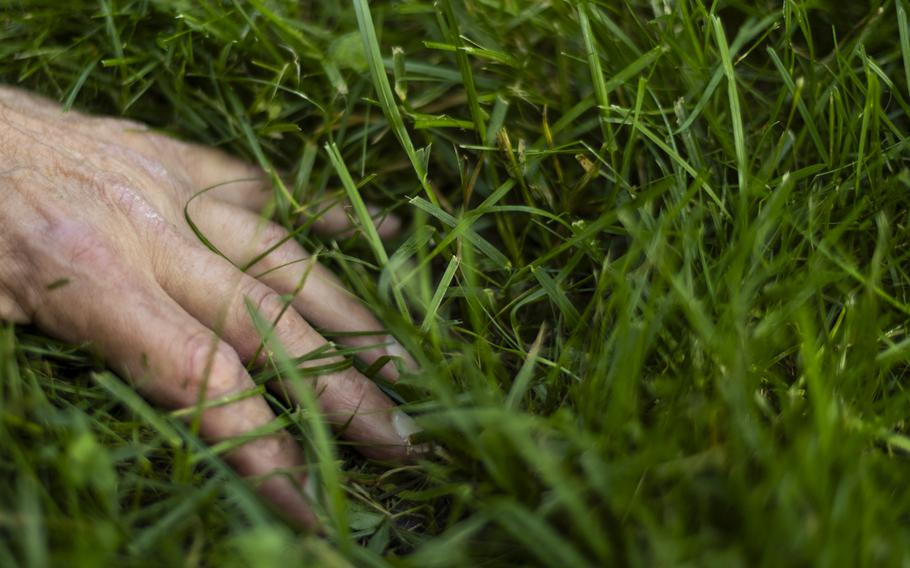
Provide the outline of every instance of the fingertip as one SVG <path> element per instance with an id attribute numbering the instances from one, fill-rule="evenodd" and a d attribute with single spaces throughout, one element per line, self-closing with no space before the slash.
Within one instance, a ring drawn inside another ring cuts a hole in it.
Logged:
<path id="1" fill-rule="evenodd" d="M 373 205 L 367 205 L 367 209 L 373 220 L 380 238 L 385 239 L 392 238 L 399 234 L 402 224 L 401 218 L 392 213 L 384 212 L 383 209 Z"/>
<path id="2" fill-rule="evenodd" d="M 261 483 L 258 488 L 261 495 L 269 502 L 279 507 L 279 512 L 293 525 L 311 532 L 321 533 L 323 529 L 317 517 L 313 512 L 309 502 L 300 489 L 288 478 L 281 476 L 273 476 Z"/>
<path id="3" fill-rule="evenodd" d="M 431 445 L 427 443 L 419 441 L 423 430 L 406 412 L 397 407 L 388 412 L 386 419 L 389 427 L 389 434 L 384 436 L 389 442 L 361 447 L 361 452 L 368 457 L 379 461 L 403 464 L 411 463 L 430 452 Z"/>
<path id="4" fill-rule="evenodd" d="M 346 423 L 342 433 L 359 452 L 369 459 L 389 463 L 401 464 L 413 462 L 427 451 L 428 447 L 422 439 L 422 428 L 404 411 L 383 395 L 383 400 L 361 405 L 352 418 Z M 338 427 L 338 421 L 329 419 Z"/>
<path id="5" fill-rule="evenodd" d="M 423 429 L 416 423 L 412 417 L 400 409 L 395 409 L 392 414 L 391 419 L 393 426 L 400 437 L 404 442 L 404 455 L 402 460 L 407 462 L 412 461 L 426 454 L 430 451 L 430 444 L 425 442 L 419 443 L 418 440 L 423 432 Z"/>
<path id="6" fill-rule="evenodd" d="M 395 382 L 400 378 L 400 374 L 399 366 L 408 372 L 413 373 L 418 371 L 419 367 L 416 361 L 410 353 L 391 335 L 386 335 L 383 341 L 385 347 L 378 351 L 377 356 L 382 355 L 382 351 L 391 359 L 383 365 L 379 372 L 381 377 L 391 382 Z"/>
<path id="7" fill-rule="evenodd" d="M 416 361 L 410 353 L 392 336 L 388 336 L 389 345 L 386 348 L 387 352 L 390 356 L 399 358 L 403 363 L 407 371 L 414 372 L 420 370 Z"/>

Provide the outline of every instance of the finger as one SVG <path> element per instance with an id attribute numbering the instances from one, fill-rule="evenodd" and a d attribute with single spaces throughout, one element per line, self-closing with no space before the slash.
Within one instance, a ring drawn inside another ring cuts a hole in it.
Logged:
<path id="1" fill-rule="evenodd" d="M 21 113 L 57 123 L 62 122 L 84 134 L 91 134 L 115 138 L 133 150 L 160 160 L 175 169 L 187 173 L 197 190 L 220 184 L 226 184 L 216 190 L 219 198 L 258 210 L 265 206 L 272 194 L 268 176 L 260 168 L 219 151 L 195 144 L 185 143 L 163 135 L 151 132 L 147 126 L 127 120 L 91 116 L 75 111 L 64 112 L 60 104 L 44 97 L 17 88 L 0 85 L 0 107 L 5 107 Z"/>
<path id="2" fill-rule="evenodd" d="M 1 284 L 0 286 L 0 321 L 5 321 L 20 324 L 24 324 L 29 322 L 28 316 L 11 295 L 5 293 Z"/>
<path id="3" fill-rule="evenodd" d="M 174 408 L 190 407 L 201 401 L 216 400 L 252 389 L 254 385 L 235 352 L 166 295 L 150 277 L 141 277 L 121 263 L 112 260 L 104 244 L 89 241 L 78 247 L 83 261 L 67 270 L 68 284 L 44 292 L 35 314 L 36 323 L 53 334 L 72 342 L 91 341 L 113 368 L 132 381 L 142 393 L 155 402 Z M 225 458 L 243 476 L 264 477 L 259 491 L 294 521 L 313 528 L 318 523 L 301 491 L 306 479 L 302 452 L 286 431 L 270 435 L 251 439 L 226 454 Z M 257 395 L 204 411 L 200 417 L 201 435 L 210 442 L 241 438 L 273 421 L 275 416 L 263 398 Z"/>
<path id="4" fill-rule="evenodd" d="M 369 366 L 381 357 L 392 357 L 400 360 L 407 369 L 416 370 L 416 363 L 395 338 L 388 334 L 373 314 L 352 294 L 347 290 L 334 274 L 308 255 L 301 245 L 282 227 L 244 209 L 224 203 L 211 200 L 201 204 L 193 220 L 205 236 L 236 265 L 248 268 L 248 272 L 279 293 L 293 296 L 292 304 L 307 320 L 324 329 L 342 333 L 376 332 L 368 335 L 341 335 L 337 341 L 348 346 L 364 349 L 357 356 Z M 395 361 L 388 361 L 380 371 L 380 376 L 391 381 L 397 380 L 399 374 Z"/>
<path id="5" fill-rule="evenodd" d="M 326 200 L 321 202 L 304 204 L 305 211 L 300 215 L 301 224 L 311 220 L 313 228 L 317 233 L 327 236 L 332 236 L 346 238 L 354 234 L 358 224 L 353 217 L 353 210 L 346 201 L 338 201 L 330 202 Z M 388 239 L 397 235 L 401 228 L 401 220 L 397 216 L 371 204 L 365 205 L 380 239 Z M 258 213 L 260 211 L 246 208 L 254 213 Z"/>
<path id="6" fill-rule="evenodd" d="M 215 188 L 209 193 L 214 197 L 253 210 L 262 211 L 273 196 L 272 186 L 268 174 L 259 167 L 218 150 L 200 145 L 175 141 L 171 141 L 178 150 L 178 157 L 196 189 Z"/>
<path id="7" fill-rule="evenodd" d="M 132 150 L 167 164 L 173 173 L 186 174 L 195 191 L 207 189 L 218 199 L 258 212 L 263 211 L 273 195 L 272 184 L 267 173 L 257 166 L 213 148 L 184 142 L 151 131 L 146 125 L 122 119 L 89 116 L 75 111 L 64 112 L 57 102 L 16 89 L 0 86 L 0 105 L 22 112 L 58 122 L 66 122 L 71 129 L 90 136 L 106 135 L 114 138 Z M 323 234 L 346 236 L 355 226 L 347 210 L 347 204 L 339 201 L 324 200 L 320 202 L 306 204 L 306 210 L 301 213 L 301 222 L 311 222 L 316 231 Z M 395 215 L 389 214 L 374 206 L 368 206 L 380 238 L 394 237 L 400 230 L 401 222 Z"/>
<path id="8" fill-rule="evenodd" d="M 192 315 L 218 332 L 247 361 L 260 354 L 261 338 L 246 306 L 246 301 L 267 321 L 274 325 L 274 335 L 292 356 L 299 357 L 324 348 L 327 342 L 295 310 L 287 308 L 278 293 L 259 281 L 239 271 L 229 262 L 201 246 L 186 240 L 174 258 L 180 262 L 159 268 L 158 278 L 165 290 Z M 408 458 L 412 452 L 410 436 L 414 433 L 413 423 L 369 380 L 351 367 L 344 370 L 318 375 L 314 388 L 327 420 L 336 427 L 344 426 L 343 435 L 356 443 L 363 454 L 375 459 L 400 460 Z M 305 361 L 303 367 L 314 367 L 343 362 L 343 358 L 333 356 Z"/>
<path id="9" fill-rule="evenodd" d="M 177 147 L 176 155 L 197 191 L 212 187 L 211 196 L 223 201 L 258 213 L 263 211 L 273 196 L 272 184 L 268 174 L 259 167 L 212 148 L 198 145 L 172 141 Z M 354 227 L 346 202 L 328 200 L 306 203 L 300 217 L 302 222 L 310 222 L 317 232 L 330 235 L 347 235 Z M 368 206 L 380 238 L 388 238 L 397 234 L 402 224 L 396 216 L 384 213 L 376 206 Z"/>

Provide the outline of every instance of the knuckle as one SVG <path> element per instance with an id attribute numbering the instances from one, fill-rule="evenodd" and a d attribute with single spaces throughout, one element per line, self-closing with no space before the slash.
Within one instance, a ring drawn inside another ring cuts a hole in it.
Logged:
<path id="1" fill-rule="evenodd" d="M 282 456 L 292 455 L 298 452 L 297 444 L 291 436 L 286 432 L 281 432 L 268 436 L 258 438 L 256 442 L 258 444 L 260 452 L 266 457 L 277 462 L 283 461 Z"/>
<path id="2" fill-rule="evenodd" d="M 364 378 L 358 375 L 354 375 L 353 373 L 348 373 L 344 382 L 345 393 L 349 398 L 355 407 L 360 405 L 363 400 L 367 396 L 367 392 L 371 384 Z"/>
<path id="3" fill-rule="evenodd" d="M 165 233 L 172 228 L 172 224 L 166 220 L 155 205 L 149 201 L 140 187 L 127 176 L 117 172 L 106 171 L 94 173 L 92 182 L 100 193 L 114 209 L 122 214 L 136 227 L 141 227 L 158 235 Z"/>
<path id="4" fill-rule="evenodd" d="M 260 244 L 263 250 L 267 250 L 276 249 L 282 246 L 289 241 L 289 234 L 284 228 L 277 224 L 270 222 L 266 222 L 261 229 Z"/>
<path id="5" fill-rule="evenodd" d="M 267 249 L 279 246 L 288 238 L 288 232 L 280 225 L 271 222 L 263 224 L 261 231 L 261 236 L 259 240 L 262 247 Z"/>
<path id="6" fill-rule="evenodd" d="M 122 173 L 109 170 L 96 170 L 91 173 L 91 184 L 99 191 L 103 194 L 113 194 L 112 197 L 117 197 L 121 188 L 130 186 L 131 184 L 129 177 Z"/>
<path id="7" fill-rule="evenodd" d="M 127 167 L 133 176 L 138 176 L 151 183 L 153 187 L 160 185 L 172 185 L 176 183 L 176 176 L 173 175 L 160 156 L 150 151 L 145 151 L 141 146 L 137 148 L 130 144 L 109 143 L 103 146 L 116 165 Z"/>
<path id="8" fill-rule="evenodd" d="M 284 308 L 284 303 L 280 295 L 275 291 L 269 287 L 253 279 L 251 279 L 243 285 L 241 291 L 242 297 L 249 301 L 251 305 L 260 316 L 270 321 L 270 323 L 279 316 Z"/>
<path id="9" fill-rule="evenodd" d="M 311 266 L 315 264 L 315 260 L 282 226 L 271 223 L 263 232 L 259 240 L 259 249 L 256 256 L 264 255 L 254 266 L 256 271 L 277 271 L 281 274 L 287 273 L 292 274 L 307 273 Z"/>
<path id="10" fill-rule="evenodd" d="M 261 269 L 274 268 L 307 259 L 309 257 L 302 248 L 293 238 L 285 228 L 277 224 L 269 222 L 261 228 L 258 240 L 258 250 L 255 256 L 264 255 L 256 265 Z"/>
<path id="11" fill-rule="evenodd" d="M 235 351 L 222 341 L 215 338 L 211 332 L 206 330 L 192 334 L 185 342 L 183 390 L 188 403 L 195 402 L 204 392 L 204 398 L 212 399 L 221 397 L 243 389 L 248 382 L 244 369 Z"/>
<path id="12" fill-rule="evenodd" d="M 368 395 L 368 391 L 371 387 L 371 383 L 354 369 L 348 370 L 328 376 L 319 376 L 316 385 L 316 395 L 323 394 L 334 400 L 341 402 L 340 407 L 349 408 L 357 408 Z"/>
<path id="13" fill-rule="evenodd" d="M 257 351 L 261 357 L 266 358 L 271 349 L 258 350 L 267 334 L 287 346 L 288 339 L 296 339 L 300 337 L 298 322 L 295 321 L 293 310 L 286 309 L 284 300 L 277 292 L 255 280 L 251 281 L 242 285 L 240 297 L 244 303 L 232 310 L 235 314 L 234 319 L 237 340 L 242 347 L 241 353 L 244 358 L 252 357 Z M 256 325 L 256 319 L 262 325 Z"/>

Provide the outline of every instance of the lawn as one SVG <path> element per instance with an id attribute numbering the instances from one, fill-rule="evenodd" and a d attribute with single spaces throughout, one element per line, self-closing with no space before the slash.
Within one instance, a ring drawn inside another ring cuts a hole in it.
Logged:
<path id="1" fill-rule="evenodd" d="M 910 392 L 906 390 L 910 364 L 910 169 L 910 37 L 907 0 L 714 0 L 478 0 L 317 2 L 302 0 L 3 0 L 0 4 L 0 82 L 23 85 L 79 109 L 139 119 L 175 136 L 224 148 L 290 178 L 286 192 L 276 187 L 276 217 L 288 224 L 294 204 L 333 194 L 369 200 L 404 218 L 404 233 L 383 245 L 367 230 L 339 240 L 297 234 L 383 318 L 420 361 L 423 370 L 387 390 L 417 418 L 435 450 L 418 464 L 392 468 L 366 461 L 341 442 L 325 453 L 311 413 L 271 401 L 309 451 L 325 496 L 318 505 L 327 537 L 297 534 L 185 426 L 180 416 L 149 406 L 83 347 L 60 344 L 32 328 L 0 324 L 0 565 L 445 566 L 907 565 L 910 560 Z"/>

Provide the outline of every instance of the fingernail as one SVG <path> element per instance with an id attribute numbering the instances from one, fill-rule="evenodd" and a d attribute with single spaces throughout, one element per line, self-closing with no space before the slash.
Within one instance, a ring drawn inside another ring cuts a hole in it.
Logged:
<path id="1" fill-rule="evenodd" d="M 258 490 L 265 498 L 276 506 L 292 523 L 316 532 L 322 531 L 319 519 L 314 513 L 308 500 L 301 495 L 297 486 L 285 477 L 275 476 L 266 480 L 258 486 Z"/>
<path id="2" fill-rule="evenodd" d="M 403 362 L 406 369 L 413 372 L 417 371 L 418 367 L 416 362 L 414 359 L 395 338 L 390 335 L 386 336 L 386 351 L 389 356 L 400 358 Z"/>
<path id="3" fill-rule="evenodd" d="M 405 442 L 406 452 L 409 456 L 417 454 L 424 454 L 428 452 L 430 448 L 429 443 L 414 444 L 413 437 L 422 432 L 422 429 L 416 424 L 414 420 L 403 411 L 397 409 L 393 411 L 391 420 L 393 428 L 401 439 Z"/>
<path id="4" fill-rule="evenodd" d="M 367 209 L 374 221 L 381 236 L 392 236 L 400 230 L 401 226 L 401 221 L 399 217 L 391 213 L 388 213 L 381 217 L 378 216 L 384 212 L 382 208 L 372 205 L 367 205 Z"/>
<path id="5" fill-rule="evenodd" d="M 414 421 L 411 417 L 399 409 L 392 411 L 391 419 L 392 425 L 398 436 L 404 441 L 407 455 L 413 457 L 430 453 L 431 448 L 431 444 L 426 442 L 418 444 L 414 444 L 413 437 L 423 431 Z"/>
<path id="6" fill-rule="evenodd" d="M 310 504 L 316 504 L 320 503 L 318 492 L 319 492 L 316 480 L 316 476 L 312 475 L 308 475 L 303 483 L 303 492 Z"/>
<path id="7" fill-rule="evenodd" d="M 397 409 L 392 412 L 391 421 L 393 428 L 398 436 L 410 446 L 411 444 L 411 437 L 415 434 L 421 432 L 421 428 L 416 424 L 414 420 L 403 411 Z"/>

